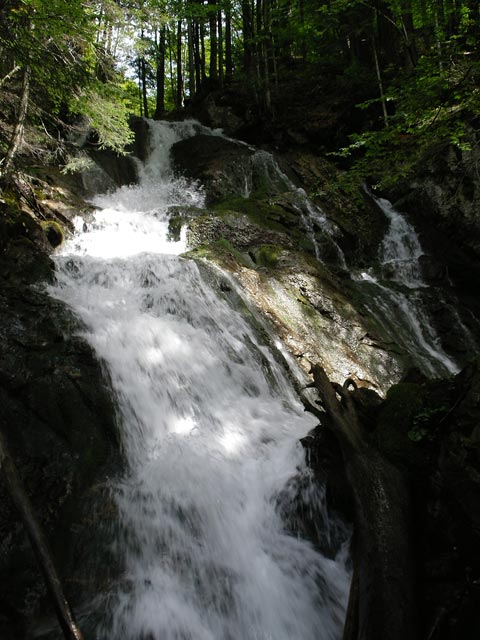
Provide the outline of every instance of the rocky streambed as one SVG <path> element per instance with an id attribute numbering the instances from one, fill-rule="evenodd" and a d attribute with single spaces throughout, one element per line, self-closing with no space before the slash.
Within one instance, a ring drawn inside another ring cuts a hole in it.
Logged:
<path id="1" fill-rule="evenodd" d="M 229 289 L 263 320 L 272 344 L 277 339 L 307 374 L 312 363 L 319 363 L 335 383 L 351 378 L 359 388 L 355 396 L 356 408 L 371 444 L 403 475 L 412 493 L 416 608 L 421 638 L 473 638 L 477 636 L 480 568 L 477 558 L 480 501 L 479 364 L 474 361 L 455 377 L 434 381 L 416 368 L 415 358 L 369 310 L 351 274 L 367 269 L 375 261 L 388 224 L 383 213 L 368 200 L 354 207 L 343 194 L 333 201 L 326 217 L 318 206 L 312 215 L 304 190 L 314 181 L 328 180 L 331 167 L 307 154 L 289 154 L 285 174 L 268 154 L 241 143 L 203 132 L 176 144 L 172 150 L 176 170 L 204 184 L 207 208 L 171 207 L 169 232 L 174 240 L 186 228 L 189 249 L 184 257 L 197 260 L 211 277 L 221 269 L 218 287 L 228 296 Z M 1 392 L 3 429 L 53 549 L 69 596 L 79 604 L 83 593 L 95 591 L 95 583 L 113 579 L 109 567 L 101 577 L 89 571 L 88 555 L 91 545 L 103 545 L 108 559 L 108 523 L 113 505 L 109 496 L 109 476 L 115 475 L 120 460 L 115 413 L 108 378 L 84 341 L 77 336 L 81 327 L 66 308 L 46 295 L 41 285 L 52 277 L 48 232 L 59 224 L 68 234 L 72 214 L 89 207 L 79 198 L 86 193 L 62 182 L 58 175 L 41 176 L 34 185 L 35 199 L 28 206 L 18 200 L 1 202 L 2 322 Z M 47 605 L 45 590 L 26 537 L 2 484 L 0 529 L 3 533 L 0 561 L 0 630 L 7 639 L 49 636 L 50 615 L 41 634 L 38 612 Z M 477 348 L 478 322 L 468 286 L 457 290 L 439 266 L 439 258 L 429 244 L 429 255 L 422 259 L 428 285 L 434 287 L 429 306 L 437 335 L 461 367 L 467 364 Z M 325 484 L 328 508 L 348 521 L 354 510 L 340 450 L 330 431 L 320 426 L 303 440 L 317 482 Z M 302 507 L 301 487 L 297 487 L 299 513 L 286 515 L 291 529 L 325 549 L 315 513 Z M 103 168 L 120 183 L 131 180 L 132 171 L 111 170 L 112 159 L 102 159 Z M 437 299 L 436 291 L 457 302 L 456 315 Z M 98 169 L 89 175 L 90 185 L 98 179 Z"/>

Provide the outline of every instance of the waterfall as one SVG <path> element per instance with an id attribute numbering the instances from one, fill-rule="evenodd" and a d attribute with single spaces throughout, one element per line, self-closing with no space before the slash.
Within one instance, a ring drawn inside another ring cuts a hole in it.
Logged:
<path id="1" fill-rule="evenodd" d="M 419 260 L 424 253 L 417 235 L 412 225 L 386 200 L 369 194 L 389 220 L 389 227 L 380 247 L 379 258 L 379 269 L 352 275 L 353 279 L 361 283 L 368 300 L 365 306 L 371 315 L 378 318 L 394 341 L 405 349 L 415 363 L 429 376 L 457 373 L 459 369 L 458 365 L 444 350 L 425 305 L 425 294 L 429 288 L 423 279 Z"/>
<path id="2" fill-rule="evenodd" d="M 202 205 L 204 196 L 198 185 L 172 176 L 168 150 L 177 139 L 195 133 L 194 123 L 151 123 L 152 152 L 137 186 L 125 187 L 96 199 L 98 209 L 84 231 L 83 221 L 78 222 L 78 231 L 56 258 L 57 280 L 51 294 L 68 303 L 84 324 L 83 334 L 107 368 L 118 405 L 127 470 L 112 486 L 118 513 L 116 541 L 111 550 L 121 568 L 118 579 L 94 601 L 98 616 L 85 616 L 84 623 L 97 640 L 333 640 L 341 637 L 349 583 L 338 540 L 336 552 L 325 558 L 312 544 L 289 533 L 277 503 L 294 477 L 311 484 L 310 497 L 313 505 L 319 501 L 299 441 L 317 422 L 304 412 L 282 368 L 243 317 L 207 285 L 194 262 L 180 257 L 186 240 L 168 241 L 168 223 L 170 207 Z"/>
<path id="3" fill-rule="evenodd" d="M 297 212 L 307 236 L 311 242 L 314 250 L 315 256 L 319 262 L 329 261 L 343 269 L 347 269 L 345 257 L 342 250 L 334 238 L 338 235 L 338 229 L 308 197 L 304 189 L 298 188 L 282 170 L 272 154 L 263 150 L 257 150 L 252 157 L 252 176 L 249 185 L 255 185 L 255 181 L 271 195 L 286 193 L 291 194 L 291 206 Z M 328 246 L 330 260 L 324 260 L 324 252 L 317 238 L 317 234 L 321 236 L 322 242 Z M 248 198 L 252 190 L 252 186 L 244 191 Z"/>

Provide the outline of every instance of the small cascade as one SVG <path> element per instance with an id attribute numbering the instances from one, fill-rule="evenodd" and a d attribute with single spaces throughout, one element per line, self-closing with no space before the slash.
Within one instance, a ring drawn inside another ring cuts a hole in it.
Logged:
<path id="1" fill-rule="evenodd" d="M 77 233 L 56 258 L 57 284 L 50 292 L 70 305 L 84 324 L 84 334 L 108 370 L 117 402 L 127 467 L 112 489 L 118 515 L 112 524 L 116 542 L 112 545 L 113 564 L 119 567 L 118 577 L 110 586 L 87 607 L 82 624 L 88 636 L 100 640 L 301 640 L 340 640 L 349 586 L 342 544 L 347 533 L 332 541 L 332 533 L 343 529 L 328 526 L 329 557 L 325 557 L 310 543 L 288 532 L 289 493 L 286 489 L 293 481 L 308 487 L 303 498 L 318 510 L 324 502 L 311 480 L 299 440 L 317 421 L 305 413 L 283 369 L 247 322 L 203 280 L 195 263 L 177 256 L 184 250 L 184 239 L 168 242 L 168 212 L 172 206 L 203 203 L 203 191 L 196 185 L 173 176 L 168 153 L 172 143 L 195 130 L 195 123 L 151 123 L 152 154 L 141 172 L 141 184 L 96 198 L 97 210 L 85 233 L 80 223 Z M 105 558 L 95 559 L 100 567 Z"/>
<path id="2" fill-rule="evenodd" d="M 321 210 L 310 201 L 306 193 L 302 188 L 298 188 L 281 169 L 272 154 L 263 150 L 257 150 L 252 158 L 252 171 L 251 188 L 248 194 L 258 186 L 267 191 L 268 195 L 277 195 L 288 192 L 292 197 L 291 205 L 298 214 L 307 235 L 313 246 L 316 258 L 321 262 L 325 262 L 322 244 L 327 245 L 329 260 L 344 269 L 347 268 L 345 257 L 334 237 L 339 234 L 334 224 L 329 221 Z M 322 237 L 321 243 L 317 239 L 317 233 Z"/>
<path id="3" fill-rule="evenodd" d="M 444 351 L 439 337 L 430 319 L 425 302 L 429 287 L 423 280 L 419 260 L 424 253 L 413 226 L 394 208 L 389 201 L 369 194 L 388 219 L 390 224 L 379 251 L 379 268 L 353 275 L 353 279 L 361 283 L 366 299 L 365 306 L 372 315 L 382 322 L 383 326 L 394 342 L 403 347 L 415 363 L 430 377 L 440 375 L 457 373 L 459 369 L 458 364 Z"/>
<path id="4" fill-rule="evenodd" d="M 388 200 L 380 198 L 374 198 L 376 202 L 388 219 L 390 224 L 381 246 L 381 258 L 382 272 L 385 278 L 392 280 L 409 288 L 414 289 L 428 286 L 423 282 L 419 260 L 424 254 L 417 235 L 413 227 L 400 213 L 396 211 Z"/>

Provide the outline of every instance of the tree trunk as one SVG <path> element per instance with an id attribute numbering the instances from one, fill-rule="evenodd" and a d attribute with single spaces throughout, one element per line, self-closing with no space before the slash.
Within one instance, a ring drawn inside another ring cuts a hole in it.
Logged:
<path id="1" fill-rule="evenodd" d="M 137 68 L 138 76 L 138 94 L 139 102 L 140 116 L 143 117 L 144 115 L 143 107 L 142 92 L 141 71 L 141 61 L 139 57 L 137 63 L 138 70 Z"/>
<path id="2" fill-rule="evenodd" d="M 197 21 L 194 24 L 195 28 L 194 35 L 194 48 L 195 70 L 195 81 L 196 93 L 200 90 L 202 82 L 201 54 L 200 51 L 200 27 Z"/>
<path id="3" fill-rule="evenodd" d="M 253 46 L 253 17 L 250 2 L 250 0 L 242 0 L 242 14 L 243 30 L 244 58 L 244 71 L 248 76 L 251 72 L 253 67 L 253 54 L 252 50 Z"/>
<path id="4" fill-rule="evenodd" d="M 232 51 L 232 43 L 231 20 L 231 7 L 229 3 L 226 8 L 225 17 L 225 78 L 226 84 L 230 84 L 232 79 L 233 74 Z"/>
<path id="5" fill-rule="evenodd" d="M 210 79 L 214 81 L 218 78 L 217 68 L 218 52 L 217 27 L 217 19 L 216 0 L 209 0 L 209 24 L 210 46 L 210 60 L 209 71 Z"/>
<path id="6" fill-rule="evenodd" d="M 146 76 L 147 78 L 146 67 L 146 61 L 143 56 L 140 60 L 141 81 L 142 101 L 143 107 L 143 111 L 145 118 L 149 118 L 148 102 L 147 95 L 147 81 Z"/>
<path id="7" fill-rule="evenodd" d="M 31 71 L 29 66 L 26 66 L 23 71 L 22 85 L 20 103 L 16 122 L 9 145 L 1 170 L 1 181 L 8 181 L 13 170 L 13 162 L 18 150 L 23 142 L 25 122 L 28 108 L 29 98 L 29 92 Z"/>
<path id="8" fill-rule="evenodd" d="M 63 591 L 62 585 L 54 564 L 45 536 L 34 513 L 32 506 L 2 434 L 0 431 L 0 467 L 9 495 L 21 518 L 38 562 L 48 591 L 55 609 L 64 637 L 68 640 L 83 640 L 83 636 L 75 621 L 67 600 Z"/>
<path id="9" fill-rule="evenodd" d="M 374 58 L 377 80 L 383 116 L 385 127 L 388 127 L 388 115 L 386 107 L 386 102 L 384 94 L 383 84 L 379 62 L 378 57 L 376 44 L 375 37 L 372 37 L 372 46 Z"/>
<path id="10" fill-rule="evenodd" d="M 171 31 L 167 25 L 166 30 L 166 41 L 168 45 L 168 57 L 169 71 L 171 94 L 173 103 L 176 108 L 177 106 L 177 80 L 176 75 L 174 72 L 173 64 L 174 52 L 174 48 L 176 48 L 176 33 Z"/>
<path id="11" fill-rule="evenodd" d="M 162 25 L 159 34 L 159 38 L 156 44 L 157 51 L 156 60 L 156 107 L 154 115 L 154 119 L 159 120 L 164 116 L 165 110 L 165 65 L 166 43 L 166 26 Z"/>
<path id="12" fill-rule="evenodd" d="M 189 82 L 189 97 L 192 98 L 195 94 L 196 90 L 195 79 L 195 70 L 194 37 L 194 25 L 193 21 L 189 21 L 188 26 L 188 52 Z"/>
<path id="13" fill-rule="evenodd" d="M 368 440 L 358 417 L 354 400 L 356 385 L 348 379 L 343 386 L 330 383 L 324 371 L 318 364 L 312 367 L 314 384 L 318 390 L 326 411 L 324 422 L 336 436 L 341 447 L 348 481 L 353 495 L 355 508 L 355 526 L 353 552 L 354 570 L 344 635 L 344 640 L 412 640 L 417 637 L 414 612 L 412 535 L 411 530 L 411 501 L 406 481 L 403 476 Z M 349 391 L 353 385 L 355 392 Z"/>
<path id="14" fill-rule="evenodd" d="M 21 68 L 18 64 L 9 72 L 2 78 L 0 80 L 0 90 L 3 86 L 3 85 L 7 83 L 14 75 L 19 72 Z"/>
<path id="15" fill-rule="evenodd" d="M 200 23 L 200 51 L 201 73 L 201 83 L 203 84 L 206 79 L 206 59 L 205 36 L 205 24 L 202 16 Z"/>
<path id="16" fill-rule="evenodd" d="M 266 111 L 269 115 L 272 111 L 270 83 L 269 53 L 270 43 L 270 0 L 263 0 L 263 12 L 262 47 L 263 69 L 264 99 Z"/>
<path id="17" fill-rule="evenodd" d="M 223 25 L 222 12 L 223 11 L 219 10 L 217 15 L 218 31 L 218 76 L 220 85 L 222 88 L 224 81 L 224 57 L 223 30 Z"/>
<path id="18" fill-rule="evenodd" d="M 177 26 L 177 54 L 176 58 L 177 72 L 176 103 L 177 108 L 181 108 L 183 103 L 183 74 L 182 51 L 182 21 L 178 19 Z"/>

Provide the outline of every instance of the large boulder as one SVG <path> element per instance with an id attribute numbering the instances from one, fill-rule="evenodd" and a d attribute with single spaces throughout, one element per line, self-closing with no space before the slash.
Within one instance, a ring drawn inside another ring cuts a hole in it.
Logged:
<path id="1" fill-rule="evenodd" d="M 176 170 L 189 177 L 199 181 L 206 189 L 208 203 L 213 203 L 232 195 L 240 195 L 245 194 L 251 183 L 253 149 L 246 145 L 220 136 L 202 134 L 185 139 L 173 145 L 171 152 L 173 163 Z"/>

